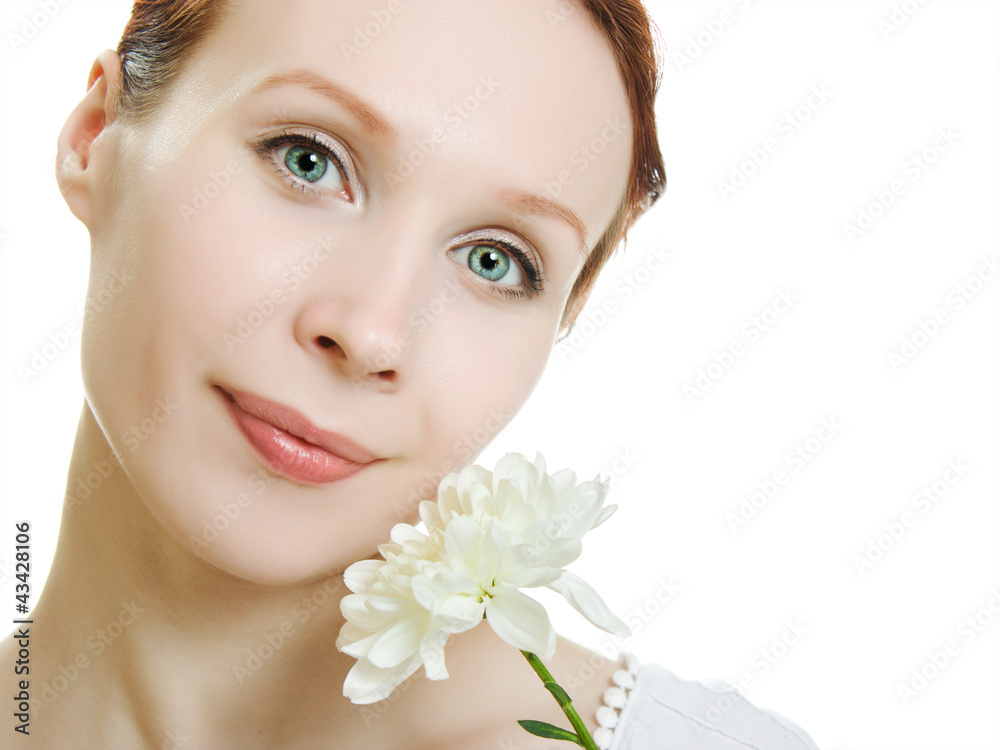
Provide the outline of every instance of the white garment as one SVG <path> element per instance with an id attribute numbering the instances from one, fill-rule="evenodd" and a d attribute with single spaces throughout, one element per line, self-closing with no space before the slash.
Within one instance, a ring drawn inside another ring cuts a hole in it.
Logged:
<path id="1" fill-rule="evenodd" d="M 820 750 L 802 729 L 776 713 L 755 707 L 732 686 L 720 681 L 691 681 L 681 679 L 658 663 L 640 664 L 633 654 L 626 654 L 628 669 L 614 674 L 615 685 L 605 692 L 604 705 L 596 714 L 601 727 L 594 735 L 595 742 L 604 750 Z"/>

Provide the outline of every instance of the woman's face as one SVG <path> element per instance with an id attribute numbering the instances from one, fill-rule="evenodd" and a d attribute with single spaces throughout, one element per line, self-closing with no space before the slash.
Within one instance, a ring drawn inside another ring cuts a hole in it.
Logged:
<path id="1" fill-rule="evenodd" d="M 584 258 L 610 221 L 626 188 L 631 148 L 628 104 L 608 44 L 582 8 L 565 0 L 445 1 L 237 0 L 233 14 L 196 50 L 155 120 L 143 126 L 113 124 L 94 141 L 87 164 L 93 260 L 82 352 L 86 398 L 138 497 L 176 541 L 224 570 L 250 580 L 273 583 L 301 581 L 374 554 L 394 523 L 409 519 L 419 499 L 432 499 L 441 476 L 468 464 L 527 400 L 547 361 L 569 293 Z M 362 467 L 308 447 L 240 412 L 224 393 L 238 391 L 294 409 L 319 428 L 346 436 L 378 458 Z"/>

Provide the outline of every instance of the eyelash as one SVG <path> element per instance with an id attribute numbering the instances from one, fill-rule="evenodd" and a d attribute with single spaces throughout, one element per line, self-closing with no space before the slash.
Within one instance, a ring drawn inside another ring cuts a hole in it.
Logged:
<path id="1" fill-rule="evenodd" d="M 286 145 L 302 145 L 313 149 L 334 163 L 339 172 L 346 191 L 353 197 L 352 183 L 343 163 L 331 146 L 311 133 L 302 133 L 290 131 L 283 131 L 278 134 L 261 138 L 253 144 L 254 151 L 273 165 L 274 170 L 290 187 L 321 197 L 326 196 L 325 192 L 292 175 L 274 154 L 276 150 Z M 513 244 L 497 238 L 491 238 L 465 244 L 461 247 L 474 247 L 483 245 L 497 248 L 512 257 L 528 279 L 520 288 L 495 284 L 474 273 L 475 277 L 493 292 L 509 299 L 532 297 L 540 293 L 544 287 L 542 274 L 528 254 Z"/>
<path id="2" fill-rule="evenodd" d="M 332 161 L 339 173 L 346 190 L 353 200 L 353 189 L 349 174 L 342 161 L 331 146 L 311 133 L 303 133 L 283 131 L 275 135 L 262 138 L 253 145 L 255 152 L 273 165 L 275 171 L 289 186 L 323 198 L 327 193 L 292 175 L 273 153 L 284 145 L 301 145 L 313 149 L 326 158 Z"/>

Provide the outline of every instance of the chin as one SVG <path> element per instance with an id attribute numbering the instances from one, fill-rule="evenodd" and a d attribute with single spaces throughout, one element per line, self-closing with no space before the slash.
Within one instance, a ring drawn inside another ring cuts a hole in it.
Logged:
<path id="1" fill-rule="evenodd" d="M 242 581 L 265 586 L 294 587 L 326 579 L 338 574 L 355 560 L 340 560 L 336 554 L 337 545 L 332 541 L 325 544 L 291 538 L 277 529 L 259 529 L 252 518 L 242 524 L 231 526 L 217 536 L 206 538 L 200 528 L 179 531 L 174 529 L 166 529 L 183 548 L 182 554 Z"/>

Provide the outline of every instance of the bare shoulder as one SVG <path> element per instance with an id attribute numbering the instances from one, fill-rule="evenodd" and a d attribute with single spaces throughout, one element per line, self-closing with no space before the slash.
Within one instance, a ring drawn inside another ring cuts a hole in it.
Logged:
<path id="1" fill-rule="evenodd" d="M 565 750 L 567 742 L 537 738 L 518 725 L 517 720 L 530 719 L 546 722 L 569 729 L 569 722 L 552 696 L 518 650 L 502 641 L 487 627 L 481 629 L 474 642 L 457 644 L 453 654 L 447 656 L 451 678 L 435 685 L 438 699 L 459 709 L 446 742 L 438 740 L 434 746 L 439 750 Z M 556 680 L 569 694 L 577 711 L 592 733 L 597 730 L 596 711 L 603 703 L 604 692 L 613 685 L 612 674 L 625 667 L 623 659 L 611 659 L 566 639 L 560 638 L 554 656 L 546 665 Z M 441 716 L 439 703 L 430 710 Z"/>

